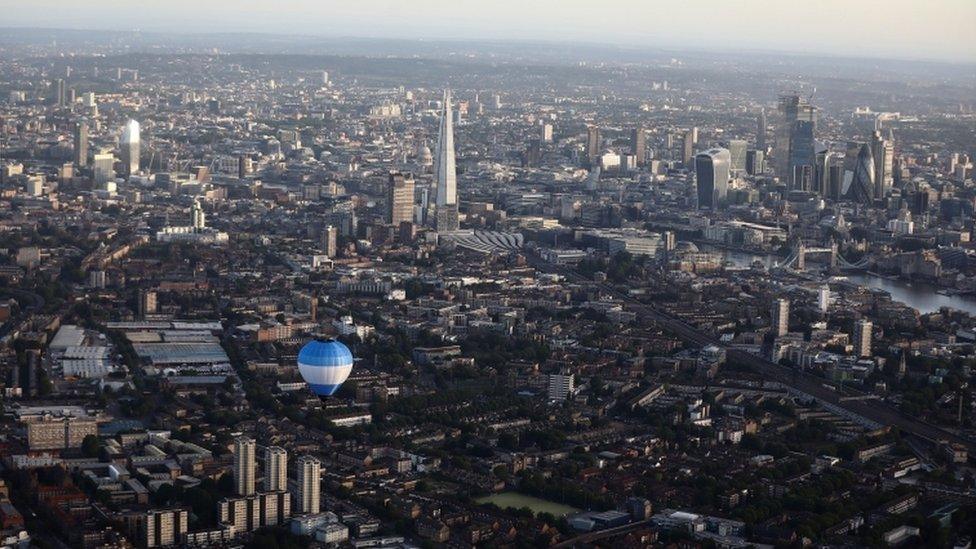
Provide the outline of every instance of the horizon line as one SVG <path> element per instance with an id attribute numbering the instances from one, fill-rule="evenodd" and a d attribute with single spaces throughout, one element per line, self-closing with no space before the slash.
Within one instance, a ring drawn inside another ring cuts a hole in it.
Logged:
<path id="1" fill-rule="evenodd" d="M 691 54 L 704 53 L 728 56 L 736 54 L 759 54 L 809 59 L 814 58 L 913 63 L 935 63 L 954 66 L 976 66 L 976 58 L 969 60 L 950 58 L 916 57 L 888 57 L 827 52 L 794 51 L 760 47 L 742 47 L 723 49 L 703 47 L 699 48 L 676 47 L 650 43 L 622 42 L 608 42 L 589 40 L 570 40 L 507 37 L 442 37 L 432 38 L 397 36 L 373 36 L 365 34 L 314 34 L 305 32 L 293 34 L 273 31 L 248 30 L 232 31 L 225 30 L 210 32 L 199 30 L 173 30 L 129 28 L 51 27 L 32 25 L 0 24 L 0 30 L 29 30 L 59 32 L 105 32 L 158 35 L 180 37 L 259 36 L 304 39 L 333 40 L 374 40 L 382 42 L 397 42 L 432 44 L 500 44 L 573 45 L 577 46 L 584 45 L 639 51 L 653 51 Z M 341 55 L 343 54 L 310 53 L 306 55 Z M 272 52 L 264 52 L 269 55 L 281 54 Z M 371 57 L 367 53 L 361 57 Z"/>

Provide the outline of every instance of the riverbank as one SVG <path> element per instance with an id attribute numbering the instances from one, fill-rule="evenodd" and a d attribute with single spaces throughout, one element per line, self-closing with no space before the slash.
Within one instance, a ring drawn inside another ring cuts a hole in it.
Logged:
<path id="1" fill-rule="evenodd" d="M 843 274 L 849 281 L 868 288 L 881 290 L 889 293 L 892 299 L 913 308 L 924 314 L 938 312 L 942 307 L 947 307 L 965 312 L 976 317 L 976 296 L 961 294 L 950 295 L 941 288 L 933 284 L 919 281 L 908 281 L 900 278 L 865 272 L 851 272 Z M 704 244 L 702 248 L 721 254 L 724 260 L 744 269 L 750 267 L 757 260 L 770 268 L 780 258 L 774 255 L 741 252 Z"/>

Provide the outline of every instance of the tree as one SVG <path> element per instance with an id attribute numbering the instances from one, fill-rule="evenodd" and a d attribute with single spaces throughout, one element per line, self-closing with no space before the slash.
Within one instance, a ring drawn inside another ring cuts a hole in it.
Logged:
<path id="1" fill-rule="evenodd" d="M 82 452 L 85 457 L 94 458 L 99 456 L 99 441 L 96 435 L 89 434 L 84 437 L 81 447 Z"/>
<path id="2" fill-rule="evenodd" d="M 234 492 L 235 488 L 234 479 L 232 475 L 228 473 L 225 473 L 218 479 L 217 484 L 217 490 L 222 493 L 226 494 L 230 494 Z"/>
<path id="3" fill-rule="evenodd" d="M 163 506 L 169 504 L 176 497 L 176 490 L 172 484 L 162 484 L 151 497 L 153 504 Z"/>
<path id="4" fill-rule="evenodd" d="M 356 398 L 358 388 L 358 384 L 353 381 L 351 382 L 347 382 L 341 385 L 337 391 L 335 395 L 337 398 L 348 399 L 352 399 Z"/>
<path id="5" fill-rule="evenodd" d="M 53 384 L 45 371 L 41 371 L 38 375 L 38 394 L 42 396 L 46 396 L 52 394 Z"/>
<path id="6" fill-rule="evenodd" d="M 519 445 L 518 438 L 514 433 L 505 432 L 500 434 L 498 440 L 498 447 L 509 450 L 514 450 L 518 449 Z"/>
<path id="7" fill-rule="evenodd" d="M 197 518 L 201 526 L 210 526 L 215 525 L 217 520 L 216 513 L 217 498 L 215 494 L 203 488 L 201 483 L 201 487 L 192 487 L 185 490 L 182 494 L 181 501 L 186 505 L 190 506 L 194 514 Z"/>

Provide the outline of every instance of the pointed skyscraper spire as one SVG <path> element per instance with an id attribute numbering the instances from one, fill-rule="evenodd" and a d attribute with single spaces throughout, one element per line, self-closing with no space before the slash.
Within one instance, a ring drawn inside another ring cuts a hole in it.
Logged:
<path id="1" fill-rule="evenodd" d="M 450 90 L 445 90 L 443 100 L 443 107 L 440 123 L 436 155 L 436 230 L 444 232 L 457 230 L 459 225 L 458 214 L 456 178 L 456 167 L 453 130 L 453 114 Z"/>

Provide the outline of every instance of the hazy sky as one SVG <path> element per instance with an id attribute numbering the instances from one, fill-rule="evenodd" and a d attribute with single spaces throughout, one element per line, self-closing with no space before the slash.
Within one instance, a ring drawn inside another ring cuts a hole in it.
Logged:
<path id="1" fill-rule="evenodd" d="M 896 58 L 976 61 L 976 0 L 503 0 L 11 0 L 0 0 L 0 26 L 37 26 L 61 28 L 159 30 L 197 32 L 258 31 L 274 33 L 294 32 L 315 35 L 439 39 L 479 38 L 498 39 L 581 40 L 620 44 L 702 49 L 756 49 Z"/>

